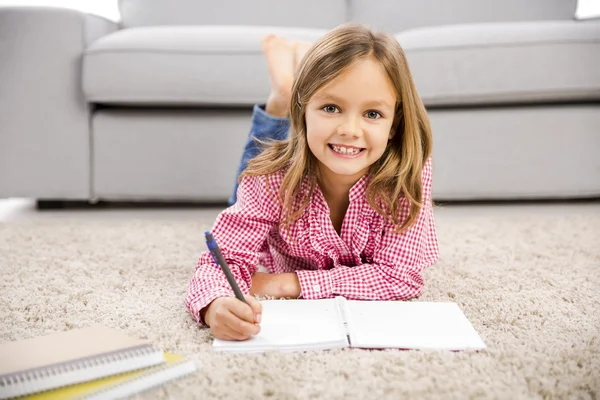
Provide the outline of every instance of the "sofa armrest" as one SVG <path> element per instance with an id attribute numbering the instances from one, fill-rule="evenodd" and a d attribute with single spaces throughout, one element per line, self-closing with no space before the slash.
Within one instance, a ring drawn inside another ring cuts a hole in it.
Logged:
<path id="1" fill-rule="evenodd" d="M 0 7 L 0 197 L 32 197 L 40 199 L 86 199 L 90 197 L 90 160 L 89 107 L 82 93 L 81 84 L 81 62 L 84 49 L 95 40 L 118 29 L 117 24 L 103 18 L 68 9 L 45 7 Z"/>

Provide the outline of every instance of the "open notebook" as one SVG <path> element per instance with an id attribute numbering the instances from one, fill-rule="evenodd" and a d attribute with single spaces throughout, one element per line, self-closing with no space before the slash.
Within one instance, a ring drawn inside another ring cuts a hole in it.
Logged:
<path id="1" fill-rule="evenodd" d="M 245 341 L 227 341 L 215 339 L 212 345 L 216 351 L 243 352 L 260 352 L 273 350 L 284 351 L 299 351 L 350 347 L 359 348 L 379 348 L 457 350 L 477 350 L 487 347 L 457 304 L 448 302 L 359 301 L 347 300 L 341 296 L 333 299 L 313 300 L 262 300 L 263 310 L 260 333 Z"/>

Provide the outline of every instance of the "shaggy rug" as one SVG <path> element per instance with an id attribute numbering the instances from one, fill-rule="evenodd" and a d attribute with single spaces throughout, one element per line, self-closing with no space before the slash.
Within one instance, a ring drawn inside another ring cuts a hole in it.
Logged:
<path id="1" fill-rule="evenodd" d="M 197 362 L 197 373 L 141 394 L 138 398 L 207 399 L 358 399 L 401 398 L 596 399 L 600 398 L 600 215 L 563 216 L 533 215 L 494 216 L 477 215 L 469 218 L 437 218 L 441 255 L 439 262 L 425 272 L 426 289 L 421 301 L 457 301 L 489 348 L 480 352 L 369 351 L 357 349 L 286 354 L 272 353 L 249 355 L 216 354 L 212 350 L 210 332 L 196 326 L 184 308 L 183 299 L 199 253 L 204 249 L 203 232 L 213 221 L 91 220 L 52 220 L 0 223 L 0 341 L 17 340 L 83 326 L 98 322 L 152 341 L 167 351 L 183 354 Z"/>

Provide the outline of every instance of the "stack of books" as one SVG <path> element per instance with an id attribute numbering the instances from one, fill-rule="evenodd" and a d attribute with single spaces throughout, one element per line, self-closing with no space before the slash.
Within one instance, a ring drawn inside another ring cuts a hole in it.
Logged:
<path id="1" fill-rule="evenodd" d="M 27 399 L 117 399 L 135 394 L 191 373 L 196 370 L 195 364 L 181 356 L 164 352 L 147 341 L 131 337 L 118 330 L 99 325 L 95 325 L 85 328 L 71 330 L 14 342 L 0 343 L 0 400 L 26 396 Z"/>

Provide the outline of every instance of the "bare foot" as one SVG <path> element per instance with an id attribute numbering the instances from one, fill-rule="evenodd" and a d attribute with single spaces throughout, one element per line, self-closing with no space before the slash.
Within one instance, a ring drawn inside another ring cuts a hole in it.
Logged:
<path id="1" fill-rule="evenodd" d="M 313 43 L 302 41 L 294 41 L 294 48 L 295 52 L 294 63 L 295 69 L 299 69 L 298 68 L 305 55 L 308 51 L 313 45 Z"/>
<path id="2" fill-rule="evenodd" d="M 284 38 L 269 34 L 262 39 L 262 43 L 263 51 L 267 61 L 271 84 L 271 92 L 267 101 L 266 108 L 266 112 L 272 115 L 282 117 L 287 117 L 289 112 L 291 92 L 294 76 L 294 43 Z"/>

